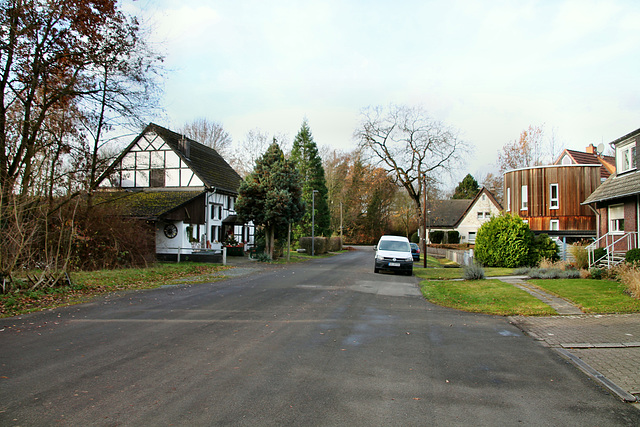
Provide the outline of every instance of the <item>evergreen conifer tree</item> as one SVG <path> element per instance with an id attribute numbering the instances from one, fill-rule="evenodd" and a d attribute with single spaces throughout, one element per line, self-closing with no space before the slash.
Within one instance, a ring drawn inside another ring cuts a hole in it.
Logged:
<path id="1" fill-rule="evenodd" d="M 254 169 L 240 185 L 238 199 L 235 206 L 235 210 L 242 219 L 253 221 L 254 226 L 264 226 L 268 255 L 273 259 L 275 238 L 282 236 L 287 230 L 287 224 L 292 224 L 300 220 L 305 210 L 302 194 L 300 176 L 293 163 L 285 158 L 284 154 L 275 140 L 257 161 Z"/>
<path id="2" fill-rule="evenodd" d="M 475 179 L 471 174 L 467 174 L 464 178 L 458 185 L 455 189 L 453 194 L 452 199 L 473 199 L 477 195 L 480 190 L 478 182 Z"/>
<path id="3" fill-rule="evenodd" d="M 291 155 L 291 159 L 295 164 L 301 176 L 303 199 L 306 205 L 306 211 L 296 230 L 298 237 L 311 235 L 312 227 L 312 205 L 315 205 L 315 235 L 330 236 L 330 214 L 328 204 L 328 191 L 326 185 L 324 170 L 317 146 L 313 138 L 306 119 L 302 123 L 301 128 L 294 140 Z M 313 190 L 318 191 L 313 199 Z"/>

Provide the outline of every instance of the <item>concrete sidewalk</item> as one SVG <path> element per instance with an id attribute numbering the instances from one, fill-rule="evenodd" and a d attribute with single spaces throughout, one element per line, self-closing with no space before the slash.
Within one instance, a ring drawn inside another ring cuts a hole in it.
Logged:
<path id="1" fill-rule="evenodd" d="M 628 402 L 640 402 L 640 314 L 610 315 L 590 315 L 582 314 L 581 310 L 570 302 L 550 294 L 526 282 L 526 277 L 503 277 L 497 278 L 524 290 L 533 296 L 550 305 L 561 316 L 537 317 L 514 316 L 509 318 L 511 322 L 526 333 L 546 346 L 551 348 L 570 360 L 590 376 L 608 388 L 620 398 Z"/>

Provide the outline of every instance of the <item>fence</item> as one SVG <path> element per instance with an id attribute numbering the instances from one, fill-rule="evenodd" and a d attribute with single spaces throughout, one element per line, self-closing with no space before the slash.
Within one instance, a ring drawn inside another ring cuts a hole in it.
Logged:
<path id="1" fill-rule="evenodd" d="M 433 256 L 437 258 L 445 258 L 455 262 L 461 265 L 473 265 L 473 249 L 463 250 L 458 250 L 441 248 L 427 247 L 427 253 L 429 256 Z"/>

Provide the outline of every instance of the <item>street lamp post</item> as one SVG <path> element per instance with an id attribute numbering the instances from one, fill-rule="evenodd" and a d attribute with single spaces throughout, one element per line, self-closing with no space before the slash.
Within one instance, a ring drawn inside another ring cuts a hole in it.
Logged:
<path id="1" fill-rule="evenodd" d="M 312 256 L 316 255 L 315 254 L 315 235 L 314 231 L 315 221 L 315 194 L 319 191 L 314 189 L 313 191 L 312 189 Z"/>

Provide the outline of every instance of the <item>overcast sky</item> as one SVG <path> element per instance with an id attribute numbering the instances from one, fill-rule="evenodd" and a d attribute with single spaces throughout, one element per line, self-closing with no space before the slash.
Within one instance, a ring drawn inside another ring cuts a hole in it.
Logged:
<path id="1" fill-rule="evenodd" d="M 503 145 L 517 139 L 521 131 L 531 125 L 543 125 L 548 135 L 554 132 L 557 140 L 567 148 L 582 150 L 589 144 L 607 143 L 640 127 L 640 1 L 533 0 L 358 1 L 354 0 L 288 1 L 125 0 L 123 7 L 153 26 L 153 40 L 166 56 L 167 77 L 165 83 L 164 116 L 157 123 L 175 130 L 200 116 L 221 123 L 237 142 L 243 140 L 249 130 L 257 128 L 270 134 L 283 133 L 293 139 L 306 116 L 316 143 L 350 151 L 356 144 L 352 138 L 362 107 L 395 104 L 422 105 L 433 117 L 457 129 L 475 151 L 457 177 L 470 173 L 479 180 L 494 168 L 497 152 Z"/>

